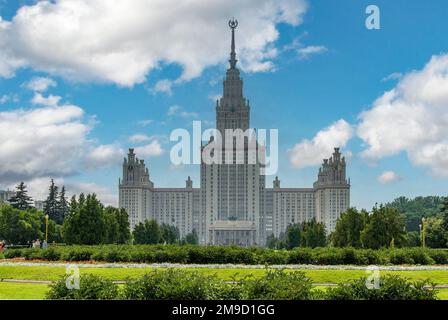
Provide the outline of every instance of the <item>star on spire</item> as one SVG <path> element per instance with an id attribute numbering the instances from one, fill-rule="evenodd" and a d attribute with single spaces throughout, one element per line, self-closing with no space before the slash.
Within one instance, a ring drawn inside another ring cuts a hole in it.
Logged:
<path id="1" fill-rule="evenodd" d="M 232 18 L 232 20 L 229 20 L 229 27 L 231 28 L 232 32 L 231 48 L 230 59 L 229 61 L 231 69 L 235 69 L 236 68 L 236 64 L 238 60 L 236 59 L 235 44 L 235 29 L 237 28 L 238 24 L 238 20 Z"/>

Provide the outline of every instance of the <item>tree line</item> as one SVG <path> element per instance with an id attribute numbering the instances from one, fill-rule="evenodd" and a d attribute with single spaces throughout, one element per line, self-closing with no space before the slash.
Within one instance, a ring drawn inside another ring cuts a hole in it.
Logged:
<path id="1" fill-rule="evenodd" d="M 195 230 L 181 239 L 178 230 L 175 226 L 164 224 L 160 225 L 154 220 L 147 220 L 137 225 L 131 233 L 128 214 L 124 208 L 116 208 L 109 206 L 104 206 L 97 198 L 95 194 L 80 194 L 79 197 L 73 196 L 69 203 L 66 198 L 64 185 L 59 192 L 52 178 L 50 183 L 48 196 L 44 203 L 44 207 L 42 213 L 32 206 L 32 198 L 28 196 L 26 185 L 22 182 L 17 185 L 15 195 L 8 201 L 10 205 L 4 204 L 0 205 L 0 240 L 5 240 L 9 243 L 26 245 L 37 239 L 44 239 L 46 230 L 46 215 L 48 215 L 48 242 L 63 242 L 67 244 L 82 244 L 86 245 L 107 244 L 124 244 L 128 243 L 145 244 L 198 244 L 198 237 Z"/>
<path id="2" fill-rule="evenodd" d="M 267 237 L 267 247 L 278 249 L 301 247 L 323 247 L 328 245 L 336 247 L 343 247 L 366 248 L 374 249 L 400 247 L 417 247 L 423 245 L 433 248 L 448 248 L 448 197 L 442 198 L 442 200 L 432 197 L 432 204 L 439 203 L 437 212 L 430 208 L 431 216 L 420 220 L 419 231 L 407 229 L 407 223 L 406 214 L 402 212 L 393 205 L 388 204 L 374 207 L 370 213 L 365 210 L 359 210 L 355 208 L 351 208 L 344 212 L 337 221 L 335 229 L 331 234 L 327 236 L 324 224 L 314 221 L 289 225 L 284 233 L 277 239 L 273 234 Z M 393 203 L 403 203 L 403 198 L 399 199 Z M 420 203 L 426 201 L 421 198 L 417 200 Z"/>

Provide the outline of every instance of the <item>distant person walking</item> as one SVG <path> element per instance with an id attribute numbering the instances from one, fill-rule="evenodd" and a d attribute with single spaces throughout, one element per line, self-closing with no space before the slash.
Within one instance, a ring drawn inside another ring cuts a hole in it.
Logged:
<path id="1" fill-rule="evenodd" d="M 41 246 L 40 240 L 38 239 L 34 241 L 33 242 L 33 248 L 40 248 Z"/>

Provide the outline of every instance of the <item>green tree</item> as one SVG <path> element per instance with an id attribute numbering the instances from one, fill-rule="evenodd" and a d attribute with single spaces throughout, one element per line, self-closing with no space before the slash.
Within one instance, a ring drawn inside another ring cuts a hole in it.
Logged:
<path id="1" fill-rule="evenodd" d="M 104 219 L 106 227 L 105 233 L 105 237 L 102 243 L 108 243 L 123 244 L 129 242 L 131 237 L 129 219 L 126 211 L 122 208 L 120 209 L 108 206 L 104 211 Z"/>
<path id="2" fill-rule="evenodd" d="M 114 244 L 118 242 L 119 225 L 118 224 L 116 211 L 118 211 L 118 209 L 111 207 L 107 207 L 104 211 L 103 215 L 105 226 L 105 235 L 103 241 L 102 239 L 102 243 L 109 244 Z"/>
<path id="3" fill-rule="evenodd" d="M 146 233 L 145 224 L 141 222 L 140 222 L 134 226 L 133 234 L 134 242 L 137 244 L 145 244 L 147 240 L 146 239 Z"/>
<path id="4" fill-rule="evenodd" d="M 372 213 L 368 216 L 366 225 L 364 229 L 361 233 L 361 241 L 364 247 L 373 249 L 377 249 L 390 246 L 393 240 L 394 245 L 398 247 L 406 246 L 406 233 L 405 229 L 404 216 L 395 209 L 382 206 L 373 208 Z"/>
<path id="5" fill-rule="evenodd" d="M 103 215 L 103 206 L 97 199 L 95 194 L 90 194 L 85 197 L 83 193 L 79 197 L 78 201 L 71 206 L 69 214 L 65 220 L 63 226 L 63 237 L 65 242 L 69 244 L 82 244 L 91 245 L 103 243 L 106 233 L 106 227 Z"/>
<path id="6" fill-rule="evenodd" d="M 28 196 L 28 192 L 24 183 L 25 182 L 20 182 L 16 187 L 16 194 L 8 201 L 12 207 L 16 209 L 23 210 L 30 209 L 32 206 L 32 198 Z"/>
<path id="7" fill-rule="evenodd" d="M 301 244 L 301 225 L 299 224 L 291 224 L 287 227 L 286 234 L 286 244 L 288 249 L 292 249 L 300 246 Z"/>
<path id="8" fill-rule="evenodd" d="M 266 243 L 266 247 L 270 248 L 271 249 L 278 249 L 279 239 L 275 237 L 275 236 L 272 232 L 271 234 L 267 236 Z"/>
<path id="9" fill-rule="evenodd" d="M 441 206 L 440 212 L 442 216 L 443 220 L 443 227 L 448 233 L 448 196 L 443 199 L 443 202 Z"/>
<path id="10" fill-rule="evenodd" d="M 421 245 L 421 237 L 419 232 L 415 231 L 412 231 L 407 233 L 407 246 L 410 247 L 420 247 Z"/>
<path id="11" fill-rule="evenodd" d="M 64 220 L 70 209 L 69 204 L 66 197 L 66 193 L 65 186 L 62 186 L 61 191 L 59 194 L 58 207 L 58 215 L 60 219 L 60 224 L 62 224 Z"/>
<path id="12" fill-rule="evenodd" d="M 160 228 L 156 220 L 147 220 L 143 223 L 140 223 L 135 226 L 133 234 L 134 238 L 136 244 L 157 244 L 161 242 L 162 236 Z"/>
<path id="13" fill-rule="evenodd" d="M 396 199 L 392 202 L 385 204 L 385 207 L 393 208 L 396 209 L 405 216 L 406 230 L 409 231 L 419 231 L 419 225 L 423 217 L 437 217 L 440 213 L 440 209 L 443 203 L 443 197 L 433 196 L 429 196 L 425 197 L 417 197 L 413 199 L 409 199 L 405 197 L 400 197 Z"/>
<path id="14" fill-rule="evenodd" d="M 26 244 L 26 243 L 34 240 L 43 238 L 43 231 L 42 233 L 43 225 L 43 214 L 39 214 L 37 210 L 35 209 L 20 210 L 8 205 L 2 205 L 0 208 L 0 239 L 6 240 L 8 243 L 19 244 Z"/>
<path id="15" fill-rule="evenodd" d="M 128 214 L 124 208 L 117 209 L 116 216 L 116 217 L 118 224 L 118 232 L 117 243 L 119 244 L 123 244 L 128 243 L 131 239 L 131 235 L 129 218 Z"/>
<path id="16" fill-rule="evenodd" d="M 365 226 L 367 220 L 368 214 L 364 209 L 360 212 L 355 208 L 349 208 L 346 212 L 342 213 L 339 219 L 337 220 L 335 230 L 330 237 L 333 245 L 337 247 L 353 247 L 358 248 L 362 246 L 361 239 L 361 233 Z"/>
<path id="17" fill-rule="evenodd" d="M 447 242 L 445 236 L 446 232 L 443 225 L 444 221 L 442 218 L 427 218 L 425 221 L 425 245 L 431 248 L 445 248 Z"/>
<path id="18" fill-rule="evenodd" d="M 48 214 L 49 218 L 59 224 L 62 224 L 63 220 L 61 216 L 59 211 L 58 192 L 58 187 L 54 184 L 54 180 L 52 178 L 51 181 L 49 189 L 49 193 L 44 203 L 44 214 Z"/>
<path id="19" fill-rule="evenodd" d="M 326 232 L 324 223 L 319 223 L 314 220 L 310 222 L 306 222 L 301 225 L 301 238 L 300 245 L 303 247 L 309 247 L 313 248 L 318 247 L 322 247 L 326 246 Z"/>
<path id="20" fill-rule="evenodd" d="M 178 228 L 172 225 L 167 224 L 163 223 L 160 227 L 161 237 L 161 241 L 167 244 L 175 244 L 179 239 L 179 233 Z"/>
<path id="21" fill-rule="evenodd" d="M 185 241 L 187 244 L 194 245 L 198 245 L 199 241 L 197 233 L 195 229 L 193 229 L 191 233 L 187 234 L 185 237 Z"/>

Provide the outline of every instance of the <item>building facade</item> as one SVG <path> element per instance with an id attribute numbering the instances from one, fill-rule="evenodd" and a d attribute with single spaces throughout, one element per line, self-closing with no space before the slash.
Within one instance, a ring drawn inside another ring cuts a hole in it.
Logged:
<path id="1" fill-rule="evenodd" d="M 346 178 L 346 163 L 337 147 L 331 157 L 324 160 L 316 181 L 312 188 L 281 188 L 280 181 L 276 176 L 272 188 L 266 188 L 266 177 L 261 173 L 264 151 L 249 133 L 240 140 L 238 135 L 230 136 L 226 132 L 250 130 L 250 105 L 243 93 L 243 83 L 237 65 L 235 46 L 235 35 L 236 21 L 231 21 L 229 25 L 232 31 L 230 61 L 230 65 L 223 83 L 223 94 L 216 104 L 216 128 L 220 135 L 220 148 L 216 149 L 217 138 L 213 137 L 201 147 L 201 155 L 213 146 L 214 162 L 204 161 L 204 155 L 200 167 L 200 188 L 193 188 L 193 182 L 189 176 L 185 183 L 185 188 L 156 188 L 150 178 L 149 171 L 144 162 L 136 157 L 134 149 L 130 149 L 123 163 L 123 175 L 119 182 L 119 205 L 127 210 L 132 228 L 137 224 L 148 219 L 154 219 L 161 223 L 171 224 L 178 228 L 181 238 L 195 230 L 201 244 L 227 245 L 232 244 L 244 246 L 264 245 L 268 235 L 273 234 L 278 237 L 291 224 L 315 220 L 324 223 L 328 233 L 334 230 L 336 219 L 350 206 L 350 183 Z M 231 162 L 227 161 L 229 149 Z"/>

